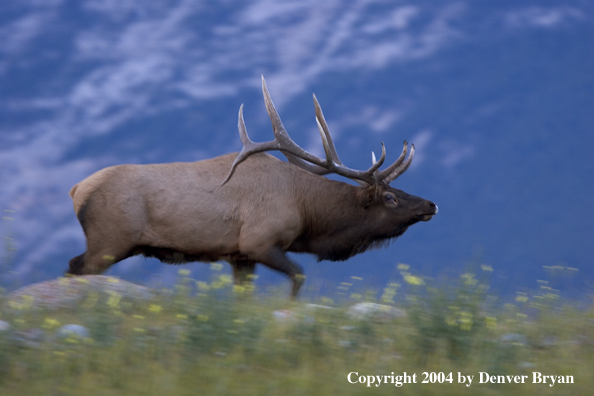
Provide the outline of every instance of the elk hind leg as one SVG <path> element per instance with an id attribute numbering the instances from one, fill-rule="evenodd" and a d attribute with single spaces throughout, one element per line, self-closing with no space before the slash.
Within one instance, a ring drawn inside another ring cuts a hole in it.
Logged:
<path id="1" fill-rule="evenodd" d="M 242 285 L 247 283 L 253 281 L 253 274 L 254 276 L 256 262 L 251 260 L 226 260 L 232 266 L 233 270 L 234 282 L 238 285 Z"/>
<path id="2" fill-rule="evenodd" d="M 82 275 L 84 270 L 84 261 L 85 253 L 82 254 L 73 258 L 69 261 L 69 267 L 67 271 L 66 270 L 66 274 L 75 275 Z"/>
<path id="3" fill-rule="evenodd" d="M 88 250 L 84 253 L 71 259 L 69 263 L 69 269 L 66 274 L 77 275 L 89 275 L 100 274 L 106 271 L 112 265 L 131 256 L 133 251 L 132 247 L 113 244 L 102 245 L 98 246 L 89 242 Z"/>
<path id="4" fill-rule="evenodd" d="M 132 255 L 137 233 L 134 228 L 124 226 L 120 227 L 113 227 L 109 223 L 116 223 L 121 219 L 106 217 L 104 216 L 106 212 L 102 210 L 101 204 L 95 206 L 93 200 L 82 205 L 76 214 L 87 239 L 87 251 L 84 253 L 71 259 L 69 263 L 69 268 L 66 274 L 81 275 L 101 274 L 112 265 Z M 72 193 L 76 190 L 73 188 Z M 106 215 L 110 215 L 109 211 Z"/>

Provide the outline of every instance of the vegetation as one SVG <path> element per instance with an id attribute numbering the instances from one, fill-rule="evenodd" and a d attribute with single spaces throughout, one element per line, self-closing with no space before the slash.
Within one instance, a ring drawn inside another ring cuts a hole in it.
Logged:
<path id="1" fill-rule="evenodd" d="M 212 264 L 213 279 L 208 283 L 191 279 L 189 271 L 181 269 L 179 282 L 173 290 L 165 290 L 151 300 L 135 301 L 117 293 L 89 292 L 82 304 L 54 310 L 36 308 L 32 297 L 16 301 L 0 301 L 0 321 L 10 325 L 10 329 L 0 330 L 0 395 L 42 394 L 47 395 L 197 395 L 257 395 L 272 394 L 295 395 L 362 394 L 458 394 L 587 395 L 594 389 L 594 314 L 563 303 L 558 293 L 543 282 L 538 293 L 519 294 L 514 302 L 503 304 L 488 293 L 487 280 L 491 268 L 484 266 L 475 274 L 467 273 L 456 279 L 432 280 L 414 276 L 406 265 L 399 265 L 400 278 L 387 284 L 377 302 L 374 293 L 364 291 L 360 277 L 341 285 L 339 298 L 321 298 L 313 304 L 289 301 L 284 293 L 255 291 L 253 286 L 234 286 L 229 275 L 222 273 L 220 264 Z M 404 318 L 382 310 L 362 316 L 352 315 L 353 304 L 367 301 L 406 309 Z M 480 383 L 480 371 L 495 376 L 527 376 L 524 384 Z M 564 377 L 553 384 L 532 384 L 533 372 Z M 368 376 L 387 376 L 387 383 L 367 387 Z M 417 383 L 406 383 L 396 389 L 394 383 L 404 371 Z M 83 333 L 63 331 L 66 324 L 80 325 Z M 475 375 L 470 387 L 460 383 L 459 376 Z M 574 384 L 558 383 L 569 379 L 572 375 Z"/>

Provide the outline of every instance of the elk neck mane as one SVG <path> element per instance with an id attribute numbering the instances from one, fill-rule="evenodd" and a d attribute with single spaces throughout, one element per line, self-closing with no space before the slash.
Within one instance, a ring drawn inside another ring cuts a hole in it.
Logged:
<path id="1" fill-rule="evenodd" d="M 296 252 L 308 252 L 316 255 L 318 261 L 326 260 L 333 261 L 344 261 L 353 256 L 371 249 L 376 249 L 385 247 L 403 233 L 407 228 L 394 230 L 394 235 L 379 235 L 373 231 L 375 227 L 372 214 L 368 211 L 373 202 L 377 193 L 377 186 L 361 187 L 329 179 L 322 176 L 308 176 L 308 188 L 317 192 L 317 196 L 303 195 L 302 209 L 304 218 L 302 234 L 294 243 L 289 250 Z"/>

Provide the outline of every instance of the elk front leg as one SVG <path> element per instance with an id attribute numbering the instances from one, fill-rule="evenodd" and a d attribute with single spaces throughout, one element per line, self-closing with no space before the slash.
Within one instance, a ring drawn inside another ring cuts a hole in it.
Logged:
<path id="1" fill-rule="evenodd" d="M 284 251 L 277 246 L 273 246 L 268 249 L 259 255 L 257 261 L 267 266 L 272 269 L 286 274 L 292 281 L 291 296 L 294 300 L 297 296 L 299 291 L 305 280 L 304 273 L 300 265 L 293 262 L 287 258 Z"/>

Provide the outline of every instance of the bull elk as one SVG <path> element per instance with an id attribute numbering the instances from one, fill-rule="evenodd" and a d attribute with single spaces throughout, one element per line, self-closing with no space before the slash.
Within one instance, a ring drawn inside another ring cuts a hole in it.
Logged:
<path id="1" fill-rule="evenodd" d="M 254 271 L 257 262 L 287 275 L 292 281 L 291 297 L 296 297 L 305 279 L 301 267 L 287 258 L 285 252 L 312 253 L 320 260 L 342 261 L 401 235 L 414 223 L 430 220 L 437 212 L 437 206 L 432 202 L 390 187 L 390 183 L 407 170 L 414 156 L 414 145 L 410 146 L 409 158 L 406 140 L 399 158 L 384 170 L 379 169 L 386 158 L 384 143 L 379 161 L 372 154 L 372 165 L 366 170 L 355 170 L 347 167 L 340 161 L 327 125 L 315 95 L 314 100 L 316 119 L 322 138 L 326 159 L 322 159 L 302 149 L 289 137 L 275 108 L 262 77 L 263 94 L 275 138 L 271 142 L 255 143 L 248 138 L 243 116 L 243 104 L 239 111 L 238 129 L 243 148 L 239 154 L 234 153 L 196 162 L 137 165 L 119 165 L 102 169 L 74 186 L 70 191 L 76 215 L 87 238 L 87 251 L 70 260 L 68 273 L 75 275 L 102 273 L 113 264 L 133 255 L 154 257 L 165 263 L 178 264 L 195 261 L 210 262 L 223 259 L 232 265 L 235 283 L 244 283 Z M 328 179 L 322 176 L 331 172 L 357 182 L 359 186 Z M 263 151 L 280 150 L 290 162 L 283 162 Z"/>

